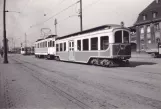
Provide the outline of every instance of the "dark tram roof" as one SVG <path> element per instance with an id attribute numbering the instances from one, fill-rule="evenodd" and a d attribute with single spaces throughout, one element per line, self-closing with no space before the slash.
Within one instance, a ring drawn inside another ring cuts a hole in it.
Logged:
<path id="1" fill-rule="evenodd" d="M 108 25 L 104 25 L 96 27 L 82 31 L 83 32 L 78 32 L 67 35 L 61 37 L 55 38 L 58 39 L 62 39 L 67 38 L 73 36 L 80 35 L 78 34 L 83 34 L 96 31 L 103 30 L 106 28 L 110 28 L 109 29 L 113 27 L 122 27 L 119 25 L 114 24 L 110 24 Z"/>
<path id="2" fill-rule="evenodd" d="M 44 39 L 46 39 L 56 37 L 56 35 L 49 35 L 49 36 Z"/>
<path id="3" fill-rule="evenodd" d="M 45 38 L 39 39 L 35 42 L 37 42 L 42 40 L 52 38 L 57 36 L 55 35 L 49 35 L 49 36 Z"/>
<path id="4" fill-rule="evenodd" d="M 38 39 L 36 42 L 43 40 L 45 39 Z"/>

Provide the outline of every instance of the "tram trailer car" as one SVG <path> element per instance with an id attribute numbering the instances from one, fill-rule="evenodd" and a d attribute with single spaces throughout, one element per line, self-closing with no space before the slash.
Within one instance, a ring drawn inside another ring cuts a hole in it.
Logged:
<path id="1" fill-rule="evenodd" d="M 157 43 L 157 41 L 154 43 L 149 43 L 148 42 L 147 47 L 145 51 L 146 53 L 151 54 L 152 57 L 154 58 L 161 57 L 161 44 L 160 39 Z"/>
<path id="2" fill-rule="evenodd" d="M 30 47 L 21 47 L 21 54 L 24 55 L 31 55 L 32 51 L 32 48 Z"/>
<path id="3" fill-rule="evenodd" d="M 107 66 L 112 66 L 125 64 L 129 63 L 128 59 L 132 58 L 131 57 L 130 31 L 129 29 L 119 25 L 104 25 L 98 27 L 87 30 L 80 32 L 57 38 L 56 39 L 56 52 L 55 59 L 58 60 L 75 62 L 86 63 L 94 65 L 99 65 L 109 67 Z"/>
<path id="4" fill-rule="evenodd" d="M 49 35 L 48 37 L 44 39 L 40 39 L 36 41 L 35 46 L 35 57 L 42 58 L 43 57 L 49 59 L 54 58 L 55 54 L 56 54 L 55 45 L 55 39 L 56 35 Z"/>

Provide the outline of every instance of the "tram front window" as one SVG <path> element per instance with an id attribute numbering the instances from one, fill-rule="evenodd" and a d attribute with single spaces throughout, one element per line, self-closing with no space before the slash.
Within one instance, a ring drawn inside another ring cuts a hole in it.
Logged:
<path id="1" fill-rule="evenodd" d="M 129 43 L 129 33 L 127 31 L 123 31 L 123 37 L 124 43 Z"/>
<path id="2" fill-rule="evenodd" d="M 115 34 L 115 43 L 122 43 L 122 31 L 120 30 L 121 31 L 116 31 Z"/>

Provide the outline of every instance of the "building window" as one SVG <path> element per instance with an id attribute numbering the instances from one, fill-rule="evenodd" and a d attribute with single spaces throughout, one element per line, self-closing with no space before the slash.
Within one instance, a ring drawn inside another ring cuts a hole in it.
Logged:
<path id="1" fill-rule="evenodd" d="M 97 37 L 95 38 L 91 38 L 91 50 L 98 50 L 98 38 Z"/>
<path id="2" fill-rule="evenodd" d="M 109 37 L 107 36 L 102 36 L 100 39 L 101 50 L 106 50 L 109 46 Z"/>
<path id="3" fill-rule="evenodd" d="M 77 40 L 77 50 L 81 51 L 81 40 Z"/>
<path id="4" fill-rule="evenodd" d="M 140 30 L 141 34 L 144 34 L 144 27 L 141 27 Z"/>
<path id="5" fill-rule="evenodd" d="M 151 32 L 150 25 L 148 25 L 147 28 L 147 33 L 150 33 Z"/>
<path id="6" fill-rule="evenodd" d="M 152 43 L 150 38 L 149 40 L 148 38 L 148 43 Z"/>
<path id="7" fill-rule="evenodd" d="M 89 50 L 89 39 L 83 39 L 83 50 L 85 51 Z"/>
<path id="8" fill-rule="evenodd" d="M 157 12 L 153 12 L 153 18 L 156 18 L 157 16 Z"/>
<path id="9" fill-rule="evenodd" d="M 147 15 L 143 15 L 143 20 L 146 20 L 147 19 Z"/>
<path id="10" fill-rule="evenodd" d="M 159 23 L 158 23 L 154 25 L 154 27 L 156 31 L 159 30 L 160 30 Z"/>

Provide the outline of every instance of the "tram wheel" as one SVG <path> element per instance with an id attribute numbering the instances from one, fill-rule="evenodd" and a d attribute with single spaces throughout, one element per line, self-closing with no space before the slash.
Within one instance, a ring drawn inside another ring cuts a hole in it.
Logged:
<path id="1" fill-rule="evenodd" d="M 56 61 L 60 61 L 60 59 L 57 55 L 55 58 Z"/>
<path id="2" fill-rule="evenodd" d="M 110 63 L 110 61 L 106 59 L 105 59 L 101 61 L 100 64 L 101 66 L 105 67 L 109 67 Z"/>
<path id="3" fill-rule="evenodd" d="M 90 65 L 99 65 L 99 63 L 98 59 L 92 59 L 90 63 L 92 64 Z"/>
<path id="4" fill-rule="evenodd" d="M 156 59 L 157 55 L 156 53 L 152 53 L 151 55 L 154 59 L 155 57 Z"/>

